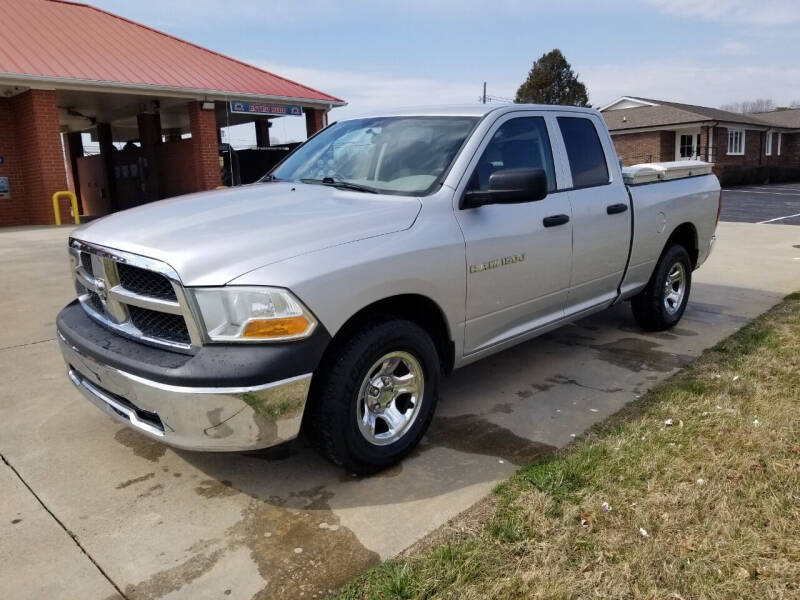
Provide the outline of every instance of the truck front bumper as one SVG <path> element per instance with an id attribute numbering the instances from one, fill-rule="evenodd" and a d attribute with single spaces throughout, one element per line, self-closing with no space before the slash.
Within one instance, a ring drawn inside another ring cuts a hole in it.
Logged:
<path id="1" fill-rule="evenodd" d="M 233 352 L 232 360 L 226 361 L 215 354 L 210 359 L 183 357 L 185 363 L 165 369 L 162 365 L 151 365 L 154 372 L 166 371 L 179 383 L 164 381 L 165 377 L 148 377 L 120 366 L 122 359 L 141 361 L 141 357 L 125 350 L 132 344 L 140 345 L 101 328 L 86 318 L 85 329 L 76 327 L 75 321 L 82 317 L 71 304 L 58 317 L 58 340 L 70 380 L 86 398 L 116 420 L 155 440 L 179 448 L 204 451 L 241 451 L 270 447 L 290 440 L 298 436 L 312 376 L 311 372 L 290 373 L 309 365 L 287 365 L 286 376 L 258 385 L 238 385 L 234 378 L 249 382 L 259 369 L 242 362 L 243 357 L 255 356 L 261 367 L 264 360 L 263 356 Z M 203 376 L 197 376 L 197 385 L 192 385 L 192 361 L 201 361 Z M 141 352 L 151 359 L 165 351 L 147 348 Z M 104 345 L 91 338 L 100 335 L 109 336 L 110 343 Z M 223 371 L 216 379 L 209 369 L 214 364 Z M 274 376 L 275 368 L 260 369 Z"/>

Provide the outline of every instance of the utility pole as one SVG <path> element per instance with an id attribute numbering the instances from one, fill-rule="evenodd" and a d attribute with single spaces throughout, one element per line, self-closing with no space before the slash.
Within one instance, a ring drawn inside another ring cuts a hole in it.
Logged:
<path id="1" fill-rule="evenodd" d="M 485 104 L 486 104 L 486 89 L 487 83 L 485 82 L 483 82 L 483 88 L 482 103 Z"/>

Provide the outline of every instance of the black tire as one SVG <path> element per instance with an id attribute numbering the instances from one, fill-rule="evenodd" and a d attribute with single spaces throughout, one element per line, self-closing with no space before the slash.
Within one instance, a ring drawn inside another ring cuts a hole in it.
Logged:
<path id="1" fill-rule="evenodd" d="M 319 381 L 314 385 L 312 403 L 306 421 L 313 442 L 320 452 L 335 464 L 357 474 L 369 474 L 396 463 L 412 451 L 427 430 L 435 410 L 441 369 L 439 357 L 433 341 L 424 329 L 409 321 L 388 316 L 369 323 L 343 340 L 337 341 L 318 372 Z M 416 416 L 399 439 L 386 445 L 374 445 L 362 433 L 356 415 L 363 414 L 359 400 L 359 392 L 372 367 L 385 355 L 393 352 L 405 352 L 414 357 L 423 373 L 423 391 Z"/>
<path id="2" fill-rule="evenodd" d="M 691 288 L 692 265 L 690 257 L 686 249 L 681 244 L 674 244 L 667 247 L 662 254 L 646 287 L 638 294 L 631 299 L 631 308 L 636 321 L 643 329 L 651 331 L 660 331 L 668 329 L 676 325 L 680 320 L 686 308 Z M 682 268 L 685 279 L 685 287 L 681 299 L 669 309 L 666 302 L 667 292 L 667 280 L 670 274 L 678 265 Z"/>

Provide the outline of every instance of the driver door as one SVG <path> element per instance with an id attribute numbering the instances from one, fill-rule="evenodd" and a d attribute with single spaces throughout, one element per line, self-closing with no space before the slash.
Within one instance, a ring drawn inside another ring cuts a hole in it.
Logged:
<path id="1" fill-rule="evenodd" d="M 467 265 L 466 315 L 464 355 L 469 355 L 516 338 L 562 317 L 569 287 L 572 252 L 571 208 L 567 194 L 558 192 L 548 125 L 544 116 L 534 112 L 519 112 L 505 115 L 494 125 L 470 166 L 471 173 L 466 189 L 488 189 L 489 176 L 498 170 L 520 168 L 541 168 L 547 173 L 549 194 L 542 200 L 512 204 L 487 205 L 469 209 L 456 209 L 456 216 L 465 238 Z"/>

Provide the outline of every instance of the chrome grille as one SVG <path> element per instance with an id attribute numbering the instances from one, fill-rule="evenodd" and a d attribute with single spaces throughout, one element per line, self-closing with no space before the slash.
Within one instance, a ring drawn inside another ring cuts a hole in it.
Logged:
<path id="1" fill-rule="evenodd" d="M 88 315 L 101 324 L 123 335 L 149 344 L 182 351 L 191 351 L 201 344 L 201 339 L 180 280 L 172 268 L 159 261 L 70 239 L 70 253 L 76 290 L 79 300 Z"/>
<path id="2" fill-rule="evenodd" d="M 177 300 L 172 284 L 166 277 L 160 274 L 137 267 L 118 262 L 117 268 L 121 285 L 128 290 L 142 295 L 169 300 Z"/>

